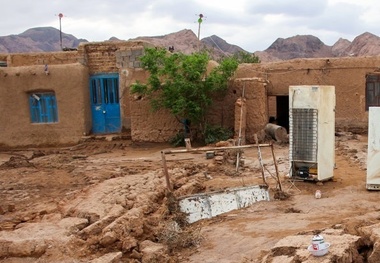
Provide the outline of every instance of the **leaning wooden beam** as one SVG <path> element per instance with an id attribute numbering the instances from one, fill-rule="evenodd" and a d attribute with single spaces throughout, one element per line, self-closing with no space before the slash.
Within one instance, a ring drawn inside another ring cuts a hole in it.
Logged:
<path id="1" fill-rule="evenodd" d="M 223 150 L 240 149 L 258 147 L 269 147 L 272 145 L 268 144 L 254 144 L 250 145 L 235 146 L 223 147 L 208 147 L 192 149 L 170 150 L 162 150 L 161 153 L 163 167 L 163 171 L 165 178 L 168 191 L 171 192 L 173 189 L 170 182 L 170 179 L 166 162 L 165 154 L 181 153 L 202 152 L 210 151 L 215 150 Z"/>
<path id="2" fill-rule="evenodd" d="M 275 168 L 276 174 L 276 180 L 278 184 L 279 188 L 279 189 L 282 193 L 282 188 L 281 181 L 279 176 L 279 172 L 277 164 L 277 161 L 275 156 L 273 144 L 271 142 L 270 146 L 272 155 Z"/>
<path id="3" fill-rule="evenodd" d="M 250 144 L 252 145 L 231 146 L 225 147 L 209 147 L 199 148 L 188 150 L 184 149 L 178 150 L 164 150 L 160 152 L 165 154 L 180 153 L 184 153 L 199 152 L 203 152 L 215 150 L 227 150 L 236 149 L 251 148 L 259 146 L 262 147 L 270 147 L 270 144 L 258 144 L 260 145 L 254 144 Z"/>
<path id="4" fill-rule="evenodd" d="M 161 153 L 161 154 L 163 166 L 163 174 L 164 172 L 167 188 L 167 189 L 169 192 L 173 192 L 171 191 L 173 190 L 170 182 L 169 175 L 166 162 L 165 154 L 162 150 Z"/>
<path id="5" fill-rule="evenodd" d="M 258 158 L 261 168 L 262 177 L 263 181 L 268 188 L 269 188 L 269 186 L 267 182 L 266 181 L 264 168 L 262 160 L 262 156 L 260 146 L 258 143 L 258 138 L 256 134 L 255 133 L 254 138 L 255 139 L 257 146 L 258 154 Z"/>

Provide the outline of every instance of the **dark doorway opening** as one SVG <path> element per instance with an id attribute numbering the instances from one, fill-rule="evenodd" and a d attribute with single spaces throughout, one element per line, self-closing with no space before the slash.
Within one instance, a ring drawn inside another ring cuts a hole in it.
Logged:
<path id="1" fill-rule="evenodd" d="M 284 127 L 289 133 L 289 96 L 276 96 L 276 115 L 277 125 Z"/>

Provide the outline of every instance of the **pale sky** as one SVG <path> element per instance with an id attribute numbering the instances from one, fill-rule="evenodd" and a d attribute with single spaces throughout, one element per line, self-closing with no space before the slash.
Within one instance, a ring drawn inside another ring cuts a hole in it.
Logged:
<path id="1" fill-rule="evenodd" d="M 185 29 L 189 29 L 198 34 L 198 15 L 203 14 L 204 18 L 201 26 L 200 35 L 201 39 L 215 34 L 230 43 L 237 45 L 250 52 L 261 51 L 267 48 L 278 38 L 286 38 L 298 35 L 312 35 L 317 37 L 327 45 L 333 45 L 340 37 L 351 41 L 360 34 L 367 32 L 380 36 L 380 6 L 378 0 L 315 0 L 311 1 L 299 0 L 154 0 L 22 0 L 0 0 L 1 11 L 0 22 L 0 36 L 19 34 L 30 28 L 51 26 L 59 29 L 59 12 L 64 15 L 61 22 L 63 32 L 92 41 L 100 41 L 107 40 L 114 36 L 120 39 L 126 40 L 140 36 L 155 36 L 164 35 Z"/>

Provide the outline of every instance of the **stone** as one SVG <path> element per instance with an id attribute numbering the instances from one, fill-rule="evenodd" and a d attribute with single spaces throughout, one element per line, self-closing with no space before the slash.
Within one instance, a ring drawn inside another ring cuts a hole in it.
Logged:
<path id="1" fill-rule="evenodd" d="M 122 252 L 112 252 L 114 253 L 109 253 L 104 255 L 101 257 L 90 261 L 90 263 L 115 263 L 120 262 L 120 260 L 122 256 Z"/>
<path id="2" fill-rule="evenodd" d="M 14 212 L 15 210 L 15 205 L 13 204 L 9 204 L 8 207 L 8 212 Z"/>
<path id="3" fill-rule="evenodd" d="M 217 156 L 213 159 L 217 162 L 223 162 L 224 158 L 223 156 Z"/>
<path id="4" fill-rule="evenodd" d="M 104 234 L 99 241 L 99 242 L 102 246 L 106 247 L 114 243 L 118 240 L 118 238 L 115 232 L 108 232 Z"/>
<path id="5" fill-rule="evenodd" d="M 307 249 L 311 242 L 313 235 L 312 231 L 308 234 L 304 232 L 302 235 L 288 236 L 278 241 L 271 249 L 261 262 L 263 263 L 284 262 L 316 262 L 316 257 L 311 254 Z M 356 246 L 360 236 L 344 234 L 342 229 L 326 229 L 320 233 L 324 238 L 325 242 L 330 243 L 329 252 L 322 257 L 319 258 L 322 260 L 317 262 L 344 262 L 344 263 L 355 262 L 353 259 L 360 257 Z"/>
<path id="6" fill-rule="evenodd" d="M 130 258 L 139 259 L 139 261 L 142 257 L 142 254 L 137 251 L 138 250 L 133 249 L 130 255 Z"/>
<path id="7" fill-rule="evenodd" d="M 0 258 L 7 257 L 38 257 L 45 253 L 47 248 L 47 244 L 42 240 L 41 239 L 37 240 L 27 239 L 25 240 L 12 241 L 4 240 L 0 240 Z"/>
<path id="8" fill-rule="evenodd" d="M 167 253 L 167 247 L 162 244 L 156 243 L 153 242 L 149 240 L 146 240 L 140 243 L 140 250 L 143 254 L 142 258 L 142 262 L 161 262 L 160 260 L 164 258 Z M 158 261 L 153 261 L 153 260 L 157 260 Z"/>
<path id="9" fill-rule="evenodd" d="M 218 147 L 227 147 L 232 146 L 230 142 L 228 141 L 220 141 L 216 143 L 215 146 Z"/>
<path id="10" fill-rule="evenodd" d="M 89 222 L 88 221 L 88 220 L 84 218 L 68 217 L 67 218 L 63 218 L 58 224 L 59 226 L 64 228 L 70 232 L 68 233 L 75 233 L 81 230 L 87 226 Z"/>
<path id="11" fill-rule="evenodd" d="M 123 240 L 122 245 L 122 250 L 125 252 L 130 251 L 132 249 L 137 247 L 138 245 L 138 243 L 136 239 L 130 236 L 129 236 Z"/>

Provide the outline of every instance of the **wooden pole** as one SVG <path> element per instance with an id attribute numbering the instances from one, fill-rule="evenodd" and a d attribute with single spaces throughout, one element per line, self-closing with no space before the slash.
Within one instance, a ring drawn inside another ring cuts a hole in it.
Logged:
<path id="1" fill-rule="evenodd" d="M 258 157 L 261 168 L 261 172 L 263 181 L 269 189 L 269 186 L 267 182 L 266 183 L 265 174 L 264 167 L 262 161 L 262 156 L 259 144 L 258 143 L 258 139 L 257 134 L 254 134 L 254 138 L 257 146 L 258 153 Z"/>
<path id="2" fill-rule="evenodd" d="M 173 191 L 172 184 L 171 186 L 168 170 L 166 161 L 165 154 L 182 153 L 200 152 L 204 152 L 212 150 L 221 150 L 238 149 L 247 148 L 258 147 L 258 150 L 260 146 L 263 147 L 270 147 L 270 144 L 253 144 L 251 145 L 234 146 L 226 147 L 213 147 L 201 148 L 186 150 L 188 149 L 174 150 L 162 150 L 161 153 L 163 167 L 163 171 L 165 178 L 168 191 L 171 192 Z M 264 181 L 266 183 L 267 187 L 269 185 Z"/>
<path id="3" fill-rule="evenodd" d="M 282 187 L 281 182 L 279 176 L 278 168 L 277 163 L 275 156 L 273 145 L 271 142 L 270 145 L 271 150 L 274 163 L 276 174 L 277 182 L 279 186 L 280 191 L 282 191 Z"/>
<path id="4" fill-rule="evenodd" d="M 185 149 L 177 150 L 163 150 L 164 154 L 181 153 L 202 152 L 203 152 L 215 150 L 227 150 L 234 149 L 251 148 L 259 146 L 262 147 L 270 147 L 270 144 L 261 144 L 259 145 L 255 144 L 251 144 L 249 145 L 234 146 L 220 147 L 211 147 L 197 148 L 193 148 L 190 150 Z"/>
<path id="5" fill-rule="evenodd" d="M 171 185 L 169 176 L 166 162 L 165 153 L 164 151 L 161 151 L 161 154 L 163 166 L 163 172 L 165 177 L 167 188 L 169 192 L 172 192 L 173 190 Z"/>
<path id="6" fill-rule="evenodd" d="M 242 131 L 243 113 L 244 98 L 245 94 L 245 82 L 243 82 L 243 89 L 241 99 L 241 105 L 240 118 L 239 127 L 238 142 L 238 146 L 242 145 L 241 144 L 242 136 Z M 236 171 L 238 171 L 240 162 L 240 152 L 237 153 L 236 167 Z"/>

